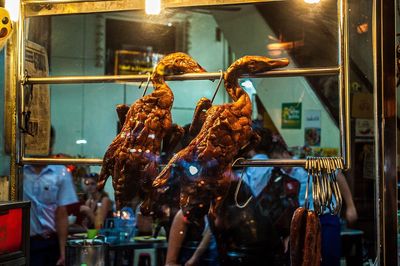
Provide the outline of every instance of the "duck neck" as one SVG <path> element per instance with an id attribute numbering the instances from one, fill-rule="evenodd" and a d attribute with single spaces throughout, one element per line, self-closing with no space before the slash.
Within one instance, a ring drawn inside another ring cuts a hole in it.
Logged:
<path id="1" fill-rule="evenodd" d="M 238 79 L 240 73 L 241 72 L 236 69 L 228 69 L 228 70 L 225 76 L 225 83 L 224 81 L 225 88 L 227 92 L 231 97 L 234 102 L 240 102 L 243 104 L 249 104 L 251 107 L 251 102 L 249 97 L 248 95 L 239 84 Z"/>

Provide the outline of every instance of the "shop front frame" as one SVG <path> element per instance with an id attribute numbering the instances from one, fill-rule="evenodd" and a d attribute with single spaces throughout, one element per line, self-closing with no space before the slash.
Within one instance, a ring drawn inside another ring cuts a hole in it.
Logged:
<path id="1" fill-rule="evenodd" d="M 7 104 L 6 118 L 8 122 L 7 135 L 10 140 L 10 200 L 22 199 L 22 166 L 26 164 L 75 164 L 102 165 L 102 159 L 94 158 L 70 159 L 40 158 L 31 158 L 25 157 L 23 136 L 19 129 L 24 122 L 21 114 L 24 112 L 24 86 L 38 84 L 65 84 L 111 82 L 124 81 L 146 81 L 148 75 L 101 76 L 75 76 L 29 77 L 24 72 L 25 27 L 23 22 L 29 17 L 72 14 L 77 14 L 135 10 L 144 9 L 144 1 L 118 0 L 101 1 L 57 0 L 50 1 L 40 0 L 22 0 L 19 22 L 14 24 L 15 31 L 6 49 L 6 87 L 12 100 Z M 384 265 L 397 265 L 397 200 L 396 149 L 397 145 L 393 145 L 393 139 L 396 139 L 397 123 L 395 73 L 395 1 L 383 0 L 374 0 L 373 5 L 373 29 L 374 84 L 375 152 L 377 197 L 376 208 L 378 221 L 377 226 L 378 242 L 377 261 Z M 339 62 L 338 66 L 330 66 L 318 68 L 277 70 L 261 74 L 253 77 L 276 77 L 330 75 L 339 75 L 340 116 L 339 123 L 341 141 L 341 156 L 343 157 L 346 170 L 351 166 L 350 135 L 350 104 L 348 50 L 348 27 L 347 0 L 338 0 L 338 26 Z M 218 5 L 269 2 L 277 0 L 263 1 L 244 1 L 234 0 L 222 1 L 200 0 L 193 1 L 185 0 L 164 0 L 164 8 L 175 8 L 193 6 Z M 304 166 L 306 160 L 278 160 L 258 161 L 247 160 L 238 162 L 236 166 Z M 191 74 L 181 75 L 167 78 L 171 80 L 185 80 L 218 79 L 221 74 L 217 73 Z"/>

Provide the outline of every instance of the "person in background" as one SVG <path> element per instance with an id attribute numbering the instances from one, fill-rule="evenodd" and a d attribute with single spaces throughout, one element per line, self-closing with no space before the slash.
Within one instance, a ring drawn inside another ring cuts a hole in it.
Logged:
<path id="1" fill-rule="evenodd" d="M 236 176 L 244 182 L 240 185 L 236 180 L 232 182 L 230 191 L 214 223 L 214 229 L 220 250 L 229 249 L 222 257 L 222 265 L 289 265 L 289 259 L 288 246 L 291 220 L 294 211 L 299 206 L 298 195 L 300 186 L 299 182 L 288 175 L 278 167 L 247 167 L 242 170 L 236 171 Z M 244 156 L 253 160 L 268 160 L 269 156 L 267 154 L 272 142 L 270 131 L 253 122 L 253 129 L 261 138 L 260 143 L 248 152 Z M 262 257 L 268 258 L 264 264 Z M 246 219 L 238 217 L 247 217 Z M 250 223 L 246 220 L 253 221 Z M 247 232 L 248 236 L 243 233 Z"/>
<path id="2" fill-rule="evenodd" d="M 185 266 L 192 266 L 196 265 L 207 266 L 218 266 L 218 256 L 215 239 L 210 230 L 206 217 L 203 226 L 196 225 L 187 221 L 183 215 L 182 210 L 179 210 L 175 216 L 171 227 L 166 260 L 166 266 L 176 266 L 180 265 Z"/>
<path id="3" fill-rule="evenodd" d="M 71 175 L 65 166 L 57 165 L 25 165 L 23 169 L 23 199 L 31 201 L 30 218 L 30 265 L 35 266 L 60 265 L 64 265 L 65 259 L 65 247 L 68 231 L 68 216 L 66 208 L 67 205 L 77 202 L 77 198 Z M 50 153 L 54 144 L 55 134 L 54 129 L 51 127 Z"/>
<path id="4" fill-rule="evenodd" d="M 330 214 L 328 211 L 320 216 L 321 230 L 321 237 L 322 241 L 321 245 L 322 255 L 322 261 L 321 266 L 336 266 L 340 265 L 341 250 L 340 223 L 339 216 Z M 352 195 L 345 177 L 341 171 L 337 171 L 337 180 L 342 197 L 346 206 L 345 217 L 349 224 L 353 224 L 357 219 L 357 212 L 353 200 Z M 285 168 L 286 173 L 300 182 L 301 186 L 299 196 L 300 206 L 304 206 L 308 175 L 307 171 L 301 167 Z M 292 157 L 288 150 L 286 145 L 280 136 L 274 135 L 276 136 L 272 136 L 272 142 L 271 147 L 268 152 L 269 157 L 273 159 L 291 159 Z M 312 201 L 312 195 L 309 195 L 309 202 Z M 313 209 L 313 205 L 310 203 L 310 209 Z M 312 193 L 311 188 L 308 193 Z"/>
<path id="5" fill-rule="evenodd" d="M 84 205 L 80 206 L 80 213 L 84 216 L 82 222 L 82 226 L 88 229 L 91 228 L 95 228 L 95 223 L 97 214 L 100 222 L 101 220 L 101 225 L 104 225 L 105 219 L 113 217 L 112 210 L 112 202 L 109 197 L 107 193 L 103 191 L 98 191 L 96 186 L 99 175 L 96 173 L 91 173 L 84 176 L 83 182 L 85 187 L 86 193 L 86 200 Z M 101 206 L 101 208 L 97 207 Z"/>
<path id="6" fill-rule="evenodd" d="M 187 221 L 179 207 L 179 197 L 175 199 L 171 199 L 171 202 L 177 203 L 169 205 L 170 211 L 170 220 L 167 232 L 168 236 L 168 247 L 166 261 L 166 266 L 173 266 L 182 265 L 187 266 L 200 265 L 219 266 L 217 257 L 218 257 L 215 239 L 210 230 L 206 216 L 202 225 L 196 225 Z M 191 135 L 189 131 L 190 124 L 188 124 L 183 127 L 185 132 L 180 142 L 175 149 L 177 151 L 186 147 L 195 136 Z M 175 177 L 170 185 L 170 189 L 180 189 L 179 184 L 179 178 Z M 171 157 L 174 154 L 170 154 Z"/>

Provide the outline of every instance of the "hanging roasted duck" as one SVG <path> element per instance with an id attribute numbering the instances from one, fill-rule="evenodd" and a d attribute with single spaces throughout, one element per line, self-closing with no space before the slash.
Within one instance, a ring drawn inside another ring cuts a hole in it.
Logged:
<path id="1" fill-rule="evenodd" d="M 142 198 L 152 189 L 152 182 L 158 173 L 158 164 L 159 160 L 161 143 L 165 135 L 175 128 L 175 134 L 183 134 L 182 128 L 178 127 L 172 127 L 171 110 L 174 98 L 171 90 L 165 81 L 164 75 L 169 74 L 188 73 L 205 71 L 194 59 L 183 53 L 174 53 L 164 57 L 157 65 L 151 77 L 154 89 L 152 93 L 139 99 L 132 104 L 127 112 L 123 126 L 120 132 L 115 138 L 104 155 L 102 167 L 98 183 L 98 189 L 104 188 L 105 183 L 109 176 L 112 176 L 116 204 L 118 209 L 129 203 L 131 199 L 138 195 Z"/>
<path id="2" fill-rule="evenodd" d="M 206 119 L 199 133 L 186 148 L 176 154 L 153 182 L 153 187 L 160 188 L 167 184 L 173 170 L 179 173 L 181 187 L 180 206 L 186 218 L 194 222 L 200 221 L 208 211 L 212 202 L 214 211 L 226 192 L 230 183 L 230 167 L 239 150 L 245 148 L 253 140 L 258 138 L 252 133 L 251 122 L 252 106 L 249 96 L 239 85 L 238 78 L 241 74 L 253 74 L 267 71 L 275 68 L 288 66 L 288 59 L 274 59 L 258 56 L 245 56 L 234 62 L 228 69 L 224 77 L 225 88 L 234 102 L 212 107 L 206 112 Z"/>
<path id="3" fill-rule="evenodd" d="M 173 218 L 179 209 L 180 182 L 179 177 L 172 175 L 172 177 L 168 179 L 168 184 L 160 188 L 155 188 L 152 192 L 147 194 L 142 203 L 140 210 L 142 214 L 147 216 L 151 215 L 157 223 L 162 222 L 166 220 L 166 218 Z M 182 149 L 186 147 L 191 140 L 198 134 L 205 120 L 205 113 L 212 105 L 212 101 L 204 97 L 198 100 L 190 127 L 185 129 L 184 138 L 188 139 L 184 143 L 183 138 L 181 143 Z M 169 211 L 169 215 L 165 215 L 165 207 L 159 207 L 162 206 L 167 206 Z M 173 152 L 170 151 L 166 151 L 167 156 Z M 162 225 L 168 230 L 168 225 Z M 167 222 L 172 222 L 172 220 Z"/>
<path id="4" fill-rule="evenodd" d="M 161 208 L 158 206 L 168 206 L 170 213 L 170 217 L 174 217 L 175 214 L 179 209 L 180 182 L 178 177 L 173 175 L 168 180 L 168 184 L 160 188 L 155 188 L 152 192 L 147 194 L 140 208 L 142 214 L 147 215 L 152 215 L 155 221 L 165 220 L 166 216 L 162 213 L 165 208 Z M 186 126 L 184 136 L 181 140 L 181 149 L 184 149 L 199 132 L 206 119 L 206 112 L 212 105 L 212 100 L 203 97 L 197 102 L 192 121 L 192 122 L 188 128 Z M 165 152 L 167 159 L 172 154 L 172 150 L 166 150 Z M 221 79 L 218 84 L 215 92 L 215 94 L 218 90 L 223 77 L 221 74 Z M 172 147 L 176 147 L 176 142 L 169 146 Z M 168 226 L 163 226 L 168 229 Z M 168 137 L 168 133 L 166 137 Z"/>

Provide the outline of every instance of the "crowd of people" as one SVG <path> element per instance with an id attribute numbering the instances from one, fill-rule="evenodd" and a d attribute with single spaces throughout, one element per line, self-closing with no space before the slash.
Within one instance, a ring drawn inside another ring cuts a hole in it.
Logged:
<path id="1" fill-rule="evenodd" d="M 199 265 L 233 266 L 240 265 L 265 265 L 266 260 L 271 265 L 290 265 L 289 246 L 290 224 L 293 213 L 299 206 L 304 206 L 305 194 L 307 183 L 307 172 L 301 167 L 288 168 L 268 167 L 248 167 L 235 171 L 232 175 L 231 184 L 217 213 L 204 217 L 204 222 L 200 224 L 193 224 L 187 221 L 181 211 L 172 214 L 168 240 L 168 248 L 166 260 L 166 266 L 186 265 L 184 266 Z M 65 248 L 68 232 L 68 206 L 75 205 L 76 223 L 84 229 L 95 228 L 100 218 L 102 226 L 107 219 L 113 217 L 113 202 L 105 191 L 98 191 L 96 187 L 98 175 L 94 173 L 88 173 L 82 177 L 82 185 L 85 195 L 78 200 L 71 174 L 66 167 L 59 165 L 28 165 L 23 168 L 24 178 L 24 199 L 31 201 L 30 238 L 30 265 L 65 265 Z M 320 218 L 322 233 L 322 258 L 321 265 L 340 265 L 340 223 L 339 216 L 325 213 Z M 282 138 L 263 127 L 256 127 L 255 131 L 261 136 L 261 143 L 245 154 L 241 154 L 248 159 L 263 159 L 293 158 Z M 346 206 L 344 215 L 348 223 L 354 223 L 358 216 L 344 174 L 337 172 L 337 181 Z M 133 199 L 132 209 L 136 215 L 140 215 L 138 209 L 141 199 Z M 152 230 L 151 219 L 138 219 L 138 226 L 145 220 L 148 231 Z M 309 208 L 313 208 L 312 203 Z"/>

